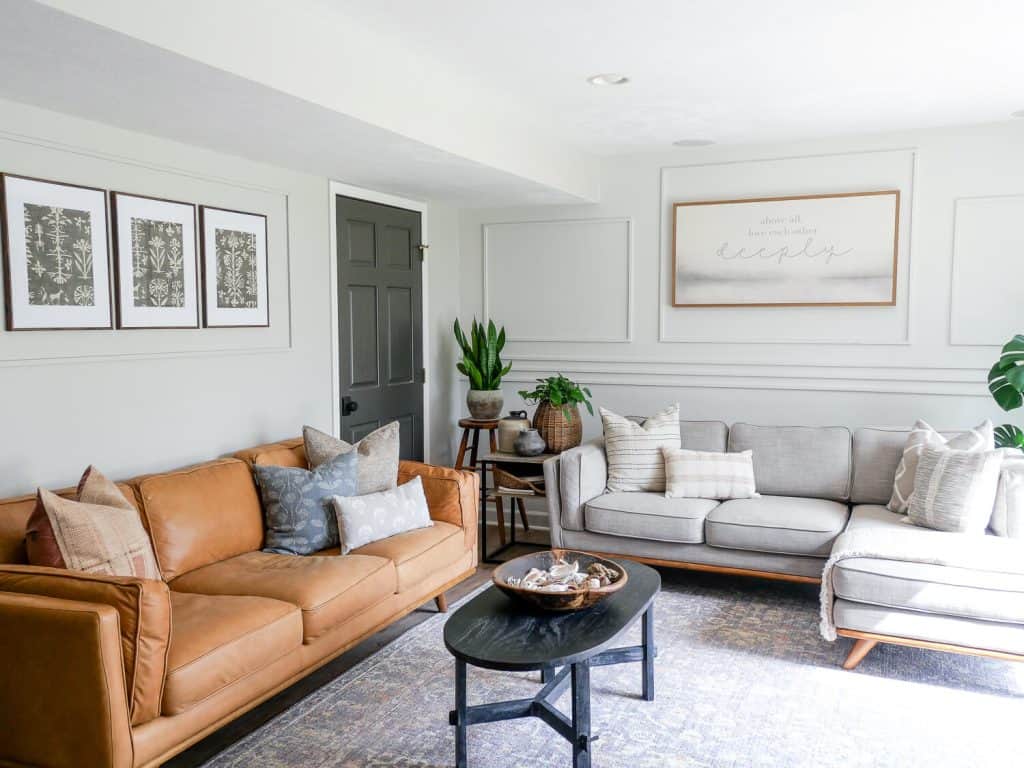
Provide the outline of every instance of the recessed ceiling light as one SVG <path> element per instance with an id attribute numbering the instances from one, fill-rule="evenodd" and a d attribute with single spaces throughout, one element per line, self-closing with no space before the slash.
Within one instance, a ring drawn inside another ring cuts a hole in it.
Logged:
<path id="1" fill-rule="evenodd" d="M 593 85 L 602 86 L 622 85 L 629 82 L 629 78 L 619 73 L 602 73 L 587 78 L 587 82 Z"/>
<path id="2" fill-rule="evenodd" d="M 1013 111 L 1015 112 L 1011 113 L 1011 117 L 1018 118 L 1024 118 L 1024 109 L 1020 109 L 1022 110 Z"/>
<path id="3" fill-rule="evenodd" d="M 683 139 L 673 142 L 673 145 L 679 147 L 703 147 L 711 145 L 715 143 L 714 140 L 693 138 L 691 139 Z"/>

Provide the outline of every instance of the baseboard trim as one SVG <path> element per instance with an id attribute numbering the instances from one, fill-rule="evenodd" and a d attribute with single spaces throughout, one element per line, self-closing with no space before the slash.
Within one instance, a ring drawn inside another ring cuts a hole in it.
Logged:
<path id="1" fill-rule="evenodd" d="M 630 555 L 594 551 L 593 553 L 608 558 L 622 558 L 642 563 L 688 570 L 763 578 L 765 579 L 797 583 L 820 584 L 822 578 L 759 570 L 670 560 Z"/>
<path id="2" fill-rule="evenodd" d="M 991 658 L 999 660 L 1024 662 L 1024 655 L 960 645 L 929 641 L 865 632 L 857 630 L 838 628 L 836 631 L 839 636 L 861 640 L 865 640 L 930 650 Z"/>

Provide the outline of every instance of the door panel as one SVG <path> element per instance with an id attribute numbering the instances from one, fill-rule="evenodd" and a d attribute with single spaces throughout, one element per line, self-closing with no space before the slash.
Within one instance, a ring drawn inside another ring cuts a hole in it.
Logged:
<path id="1" fill-rule="evenodd" d="M 417 249 L 421 242 L 420 213 L 337 195 L 337 243 L 341 396 L 353 405 L 341 408 L 340 433 L 343 439 L 353 442 L 392 420 L 400 421 L 401 458 L 419 460 L 423 458 L 422 303 L 422 263 Z"/>

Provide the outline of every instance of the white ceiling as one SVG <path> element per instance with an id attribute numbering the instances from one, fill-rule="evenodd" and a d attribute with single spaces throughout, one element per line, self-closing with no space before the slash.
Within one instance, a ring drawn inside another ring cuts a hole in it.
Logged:
<path id="1" fill-rule="evenodd" d="M 322 0 L 372 28 L 436 59 L 452 70 L 473 75 L 522 111 L 534 114 L 556 136 L 592 153 L 611 154 L 664 148 L 679 138 L 707 138 L 722 143 L 760 142 L 1008 120 L 1012 111 L 1024 109 L 1024 2 L 1017 0 L 648 0 L 429 0 Z M 632 78 L 629 85 L 603 88 L 586 85 L 587 75 L 618 71 Z"/>

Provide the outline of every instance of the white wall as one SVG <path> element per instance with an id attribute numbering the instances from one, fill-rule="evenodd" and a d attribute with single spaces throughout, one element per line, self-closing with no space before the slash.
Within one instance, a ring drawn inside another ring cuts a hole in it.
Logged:
<path id="1" fill-rule="evenodd" d="M 271 328 L 261 329 L 0 332 L 0 496 L 32 492 L 37 485 L 55 487 L 74 483 L 89 462 L 119 478 L 202 460 L 265 441 L 297 435 L 305 422 L 330 430 L 332 419 L 329 211 L 328 180 L 256 163 L 11 102 L 0 101 L 0 171 L 267 214 L 268 222 Z M 431 250 L 426 302 L 432 315 L 426 321 L 440 341 L 430 347 L 427 363 L 434 428 L 428 447 L 438 462 L 450 458 L 451 401 L 450 328 L 458 298 L 458 222 L 455 210 L 430 205 Z"/>
<path id="2" fill-rule="evenodd" d="M 483 311 L 483 234 L 492 223 L 590 219 L 630 220 L 633 251 L 599 262 L 615 270 L 631 256 L 630 303 L 632 338 L 627 341 L 519 341 L 508 344 L 508 357 L 515 365 L 505 387 L 507 406 L 518 407 L 516 392 L 535 377 L 558 371 L 592 386 L 595 402 L 617 411 L 641 415 L 678 400 L 685 418 L 800 424 L 904 425 L 922 417 L 941 427 L 966 426 L 985 417 L 1010 421 L 989 398 L 984 380 L 1003 340 L 1024 325 L 1024 254 L 1008 251 L 1019 239 L 1019 217 L 975 216 L 956 253 L 956 274 L 976 277 L 958 284 L 956 313 L 951 315 L 955 209 L 974 209 L 965 199 L 1024 195 L 1024 127 L 1022 123 L 757 147 L 723 147 L 618 157 L 604 162 L 600 205 L 463 211 L 461 218 L 462 317 Z M 896 185 L 904 188 L 899 297 L 897 307 L 688 309 L 670 306 L 671 202 L 736 197 L 887 189 Z M 560 338 L 563 329 L 581 327 L 581 317 L 562 318 L 562 303 L 532 300 L 531 285 L 545 275 L 545 269 L 516 274 L 503 271 L 504 283 L 490 282 L 490 306 L 521 307 L 494 321 L 505 323 L 514 339 L 519 326 L 551 328 L 549 338 Z M 620 306 L 608 308 L 593 276 L 583 269 L 563 285 L 567 305 L 596 325 L 607 324 L 610 311 L 621 317 Z M 586 434 L 600 433 L 598 420 L 587 419 Z M 1003 294 L 991 302 L 986 291 L 994 286 Z"/>

